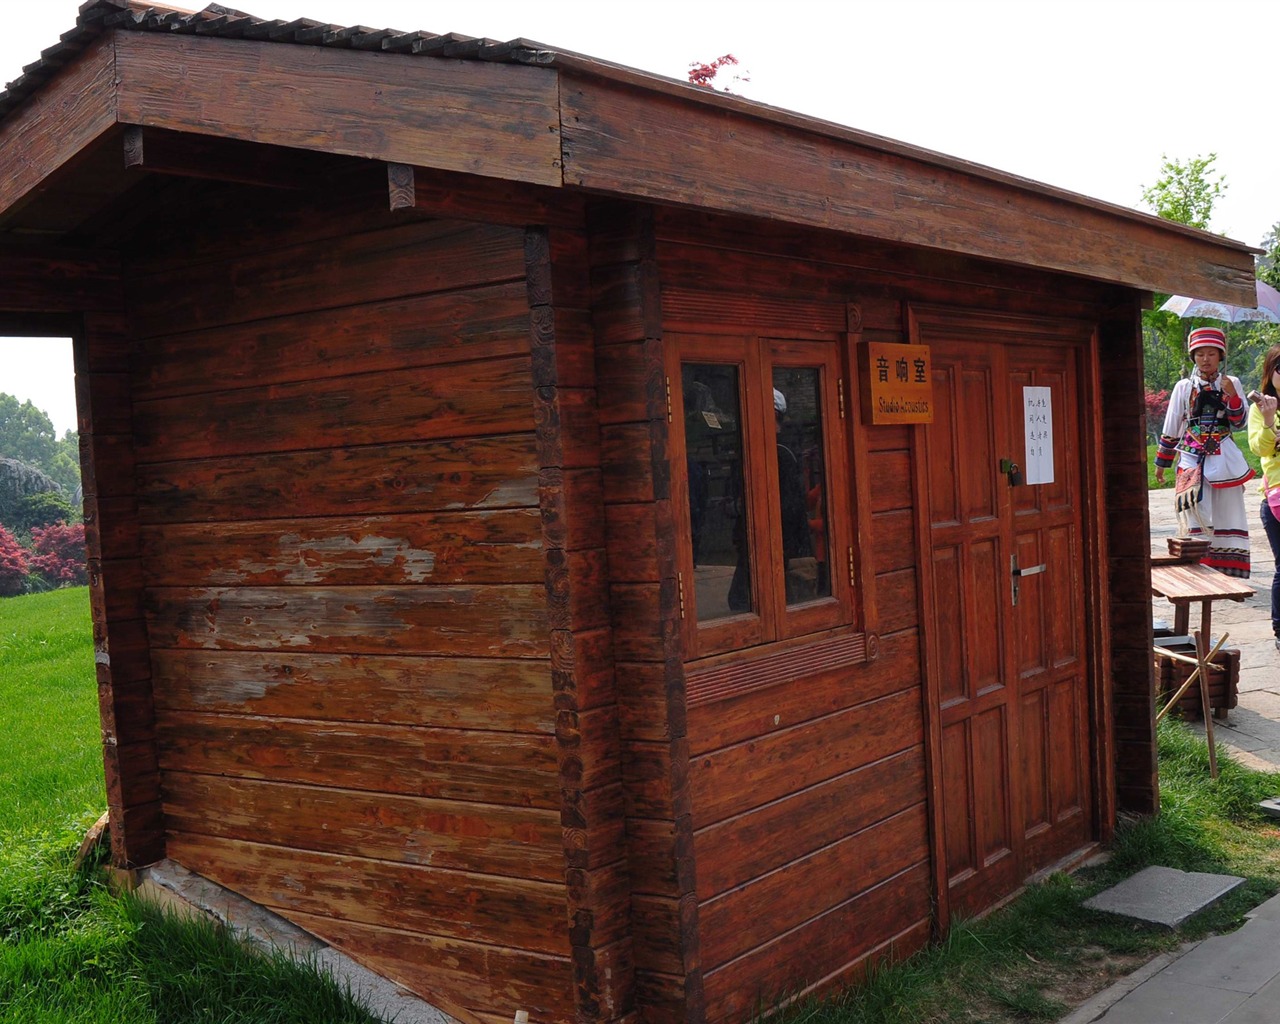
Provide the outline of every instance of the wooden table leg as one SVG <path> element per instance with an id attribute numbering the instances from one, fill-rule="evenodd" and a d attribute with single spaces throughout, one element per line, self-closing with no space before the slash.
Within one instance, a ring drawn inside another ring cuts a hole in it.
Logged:
<path id="1" fill-rule="evenodd" d="M 1209 635 L 1207 631 L 1198 631 L 1195 635 L 1197 658 L 1200 675 L 1199 686 L 1201 707 L 1208 747 L 1211 777 L 1216 779 L 1218 775 L 1216 755 L 1216 746 L 1213 728 L 1213 716 L 1210 708 L 1208 687 L 1209 677 Z"/>
<path id="2" fill-rule="evenodd" d="M 1179 603 L 1175 604 L 1174 634 L 1180 636 L 1184 636 L 1189 634 L 1189 602 L 1184 601 Z"/>

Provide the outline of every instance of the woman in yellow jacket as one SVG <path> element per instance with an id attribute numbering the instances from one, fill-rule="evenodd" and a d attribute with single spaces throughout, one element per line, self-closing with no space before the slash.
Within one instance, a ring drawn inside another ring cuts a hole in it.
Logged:
<path id="1" fill-rule="evenodd" d="M 1280 394 L 1280 345 L 1275 345 L 1268 351 L 1264 360 L 1261 388 L 1262 393 L 1250 408 L 1248 424 L 1248 439 L 1251 450 L 1260 457 L 1263 474 L 1262 486 L 1264 497 L 1261 509 L 1261 518 L 1275 562 L 1271 592 L 1271 618 L 1276 647 L 1280 650 L 1280 453 L 1277 436 L 1277 407 Z"/>

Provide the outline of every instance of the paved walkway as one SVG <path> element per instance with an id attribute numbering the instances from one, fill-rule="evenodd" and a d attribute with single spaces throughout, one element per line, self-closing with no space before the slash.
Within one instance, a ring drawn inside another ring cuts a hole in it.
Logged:
<path id="1" fill-rule="evenodd" d="M 1259 518 L 1260 500 L 1252 492 L 1246 502 L 1250 533 L 1253 596 L 1244 602 L 1222 601 L 1213 605 L 1214 634 L 1228 633 L 1227 646 L 1241 650 L 1239 706 L 1229 712 L 1227 721 L 1214 720 L 1216 742 L 1226 747 L 1239 762 L 1266 771 L 1280 771 L 1280 652 L 1275 647 L 1270 618 L 1270 587 L 1275 564 Z M 1166 538 L 1176 535 L 1177 525 L 1172 506 L 1172 490 L 1154 490 L 1150 492 L 1152 552 L 1167 552 Z M 1153 599 L 1153 617 L 1173 623 L 1174 607 L 1162 599 Z M 1275 1018 L 1280 1022 L 1280 1005 Z M 1199 616 L 1192 614 L 1193 624 Z"/>
<path id="2" fill-rule="evenodd" d="M 1257 908 L 1242 929 L 1189 944 L 1158 958 L 1079 1007 L 1059 1024 L 1275 1024 L 1280 1021 L 1280 899 L 1279 895 Z M 1280 771 L 1280 651 L 1276 650 L 1270 622 L 1270 585 L 1275 565 L 1258 517 L 1259 500 L 1250 495 L 1248 503 L 1254 595 L 1243 602 L 1219 602 L 1213 610 L 1215 632 L 1229 634 L 1228 646 L 1241 649 L 1239 706 L 1229 712 L 1227 722 L 1214 721 L 1215 739 L 1239 762 L 1262 770 Z M 1167 551 L 1165 538 L 1177 534 L 1170 489 L 1149 492 L 1153 551 Z M 1173 607 L 1163 600 L 1153 600 L 1153 616 L 1173 622 Z"/>
<path id="3" fill-rule="evenodd" d="M 1197 943 L 1188 943 L 1174 953 L 1163 955 L 1078 1008 L 1059 1024 L 1199 1024 L 1276 1024 L 1280 1019 L 1280 895 L 1259 906 L 1242 928 L 1227 934 L 1214 936 Z"/>

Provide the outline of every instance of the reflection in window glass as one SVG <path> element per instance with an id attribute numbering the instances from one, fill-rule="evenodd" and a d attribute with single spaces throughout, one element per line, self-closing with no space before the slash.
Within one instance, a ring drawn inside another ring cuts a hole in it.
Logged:
<path id="1" fill-rule="evenodd" d="M 682 381 L 694 572 L 695 613 L 699 623 L 753 610 L 746 502 L 744 498 L 743 445 L 739 395 L 739 371 L 736 365 L 683 364 Z"/>
<path id="2" fill-rule="evenodd" d="M 773 400 L 776 425 L 782 555 L 787 605 L 792 605 L 831 595 L 830 567 L 826 518 L 828 504 L 820 402 L 820 370 L 814 367 L 776 367 L 773 371 Z"/>

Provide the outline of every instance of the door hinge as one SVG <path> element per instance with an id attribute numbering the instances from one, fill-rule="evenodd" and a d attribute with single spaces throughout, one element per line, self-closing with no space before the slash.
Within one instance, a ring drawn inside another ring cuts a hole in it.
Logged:
<path id="1" fill-rule="evenodd" d="M 665 378 L 665 393 L 667 417 L 668 424 L 673 422 L 673 415 L 671 393 L 671 382 L 669 376 Z"/>
<path id="2" fill-rule="evenodd" d="M 854 548 L 850 545 L 847 549 L 848 577 L 851 588 L 856 589 L 855 566 L 855 561 Z"/>
<path id="3" fill-rule="evenodd" d="M 845 419 L 845 391 L 843 378 L 837 378 L 837 385 L 839 418 Z"/>
<path id="4" fill-rule="evenodd" d="M 683 577 L 683 573 L 678 571 L 677 576 L 679 610 L 680 618 L 683 622 L 686 616 Z"/>

